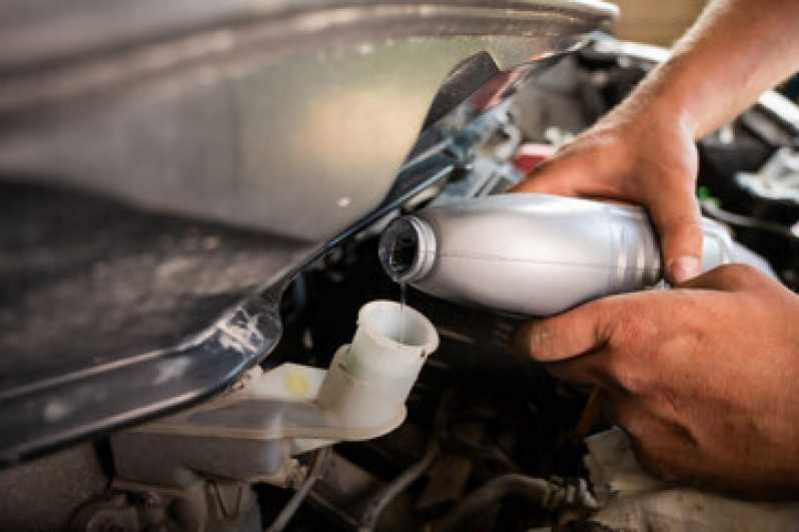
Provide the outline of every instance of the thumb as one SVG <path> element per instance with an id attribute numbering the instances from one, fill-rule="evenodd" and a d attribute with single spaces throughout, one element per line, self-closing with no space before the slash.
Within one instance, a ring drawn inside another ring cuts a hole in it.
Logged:
<path id="1" fill-rule="evenodd" d="M 675 194 L 671 194 L 662 191 L 657 201 L 649 202 L 649 213 L 660 238 L 664 272 L 668 280 L 673 283 L 683 283 L 701 274 L 701 264 L 703 236 L 701 218 L 698 205 L 692 190 L 688 189 Z"/>
<path id="2" fill-rule="evenodd" d="M 588 303 L 558 316 L 525 324 L 518 330 L 515 338 L 516 346 L 519 352 L 539 362 L 553 362 L 571 359 L 603 347 L 610 337 L 610 322 L 608 317 L 614 315 L 611 308 L 612 300 L 607 299 Z"/>

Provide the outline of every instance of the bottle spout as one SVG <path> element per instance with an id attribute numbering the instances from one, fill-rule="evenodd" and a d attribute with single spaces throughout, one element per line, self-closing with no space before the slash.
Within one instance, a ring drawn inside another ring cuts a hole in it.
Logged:
<path id="1" fill-rule="evenodd" d="M 434 232 L 427 222 L 416 216 L 403 216 L 392 221 L 381 236 L 378 251 L 381 264 L 386 273 L 397 283 L 411 283 L 420 279 L 427 275 L 435 262 L 436 250 L 436 240 Z"/>

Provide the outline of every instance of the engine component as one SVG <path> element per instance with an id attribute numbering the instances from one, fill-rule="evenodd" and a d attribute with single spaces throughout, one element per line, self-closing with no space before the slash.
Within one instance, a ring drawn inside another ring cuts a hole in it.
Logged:
<path id="1" fill-rule="evenodd" d="M 506 194 L 425 209 L 414 216 L 399 218 L 388 227 L 381 238 L 379 253 L 386 272 L 397 282 L 408 283 L 427 293 L 453 301 L 531 316 L 551 315 L 604 295 L 642 289 L 656 284 L 662 277 L 660 255 L 655 232 L 641 208 L 539 194 Z M 713 221 L 704 220 L 703 267 L 705 271 L 736 260 L 732 243 L 725 229 Z"/>
<path id="2" fill-rule="evenodd" d="M 0 464 L 9 465 L 47 450 L 193 404 L 219 392 L 272 351 L 278 340 L 272 306 L 246 309 L 264 340 L 239 353 L 220 350 L 214 334 L 231 309 L 245 298 L 273 295 L 315 256 L 313 247 L 339 242 L 339 236 L 357 231 L 384 199 L 412 190 L 414 182 L 396 178 L 421 131 L 502 70 L 530 71 L 536 60 L 579 46 L 618 11 L 600 0 L 455 0 L 422 2 L 321 0 L 197 1 L 183 7 L 154 0 L 83 0 L 68 6 L 57 0 L 11 0 L 0 5 L 0 215 L 0 269 L 5 289 L 0 295 L 1 415 L 6 429 L 0 437 Z M 162 383 L 158 374 L 179 376 Z"/>
<path id="3" fill-rule="evenodd" d="M 332 452 L 330 447 L 321 448 L 317 453 L 313 465 L 304 481 L 297 491 L 278 516 L 265 532 L 282 532 L 310 492 L 316 482 L 324 473 L 324 469 Z"/>
<path id="4" fill-rule="evenodd" d="M 336 441 L 374 438 L 396 428 L 406 417 L 405 402 L 427 357 L 437 348 L 439 339 L 434 326 L 421 314 L 412 308 L 388 301 L 375 301 L 364 306 L 359 312 L 358 327 L 351 345 L 339 347 L 328 370 L 288 363 L 262 374 L 256 369 L 237 389 L 193 409 L 121 433 L 112 439 L 120 471 L 127 473 L 130 455 L 140 446 L 147 446 L 149 437 L 202 438 L 220 449 L 231 449 L 237 444 L 246 445 L 261 441 L 262 448 L 254 449 L 259 457 L 248 467 L 243 462 L 240 476 L 227 471 L 226 477 L 263 480 L 284 470 L 283 456 L 296 454 Z M 134 474 L 125 478 L 143 479 Z M 260 463 L 265 467 L 259 470 L 255 465 Z"/>
<path id="5" fill-rule="evenodd" d="M 626 47 L 605 46 L 537 61 L 527 81 L 507 72 L 497 85 L 427 129 L 385 200 L 374 211 L 312 251 L 312 243 L 285 243 L 281 261 L 270 261 L 278 253 L 277 239 L 252 231 L 237 236 L 227 228 L 203 224 L 179 225 L 174 217 L 158 217 L 109 202 L 106 209 L 76 199 L 78 195 L 54 195 L 42 210 L 41 194 L 5 195 L 6 214 L 25 206 L 5 234 L 27 226 L 33 234 L 63 241 L 64 251 L 97 225 L 108 229 L 96 247 L 108 253 L 108 241 L 118 244 L 96 271 L 98 278 L 131 280 L 131 248 L 147 253 L 153 268 L 137 268 L 136 286 L 119 282 L 101 289 L 152 304 L 124 306 L 88 331 L 77 326 L 102 309 L 81 292 L 82 308 L 68 345 L 51 329 L 17 327 L 9 320 L 7 329 L 50 362 L 54 351 L 40 346 L 79 347 L 88 356 L 109 355 L 70 380 L 50 379 L 46 385 L 3 389 L 4 459 L 12 461 L 57 442 L 181 406 L 237 383 L 214 402 L 220 412 L 195 408 L 203 423 L 173 416 L 189 433 L 127 431 L 80 447 L 95 464 L 84 467 L 71 455 L 54 464 L 49 458 L 0 472 L 0 483 L 6 487 L 6 512 L 0 511 L 0 530 L 58 530 L 74 514 L 73 530 L 95 529 L 253 532 L 262 528 L 351 532 L 359 527 L 384 532 L 454 528 L 514 532 L 533 530 L 610 530 L 602 510 L 591 519 L 584 504 L 539 504 L 542 485 L 559 496 L 552 500 L 586 501 L 583 439 L 574 436 L 585 394 L 552 379 L 541 368 L 515 358 L 507 348 L 518 317 L 462 307 L 409 289 L 407 299 L 436 325 L 442 346 L 425 364 L 405 403 L 360 405 L 375 421 L 354 431 L 363 434 L 407 408 L 407 418 L 398 428 L 378 438 L 329 445 L 333 435 L 308 437 L 320 417 L 320 391 L 333 355 L 352 340 L 352 324 L 365 301 L 398 298 L 399 288 L 384 275 L 377 254 L 377 236 L 397 215 L 493 194 L 518 181 L 529 168 L 554 152 L 554 145 L 580 132 L 625 95 L 652 61 L 631 58 Z M 763 246 L 765 230 L 746 242 L 773 262 L 784 280 L 796 264 L 779 258 L 795 249 L 783 244 L 790 225 L 770 211 L 735 203 L 733 193 L 717 184 L 734 181 L 736 172 L 756 172 L 781 142 L 790 143 L 792 106 L 775 114 L 762 104 L 731 127 L 723 142 L 703 142 L 700 181 L 728 214 L 737 240 L 756 224 L 781 239 Z M 180 352 L 154 352 L 129 359 L 144 345 L 172 345 L 171 324 L 184 332 L 199 331 L 244 294 L 243 289 L 268 278 L 271 287 L 219 322 L 212 335 L 202 334 Z M 262 408 L 244 408 L 252 423 L 226 427 L 228 400 L 265 387 L 268 382 L 270 403 L 254 399 Z M 194 289 L 213 287 L 200 315 L 197 297 L 179 292 L 171 305 L 157 305 L 141 287 L 166 296 L 162 276 Z M 73 282 L 75 273 L 88 271 L 96 257 L 90 253 L 54 272 L 52 288 Z M 88 223 L 75 225 L 68 237 L 47 227 L 66 227 L 70 212 L 97 212 Z M 23 248 L 26 267 L 45 266 L 38 248 Z M 30 212 L 48 212 L 48 223 L 34 229 L 23 223 Z M 608 504 L 641 502 L 649 493 L 628 497 L 621 491 L 604 500 Z M 275 441 L 244 438 L 261 419 L 260 435 L 275 427 Z M 336 385 L 327 409 L 355 413 L 340 403 Z M 346 385 L 362 361 L 342 359 L 352 368 L 338 379 Z M 359 207 L 358 198 L 344 194 L 341 211 Z M 240 375 L 265 352 L 272 352 L 259 369 Z M 513 151 L 534 142 L 520 167 Z M 288 290 L 272 282 L 300 273 Z M 96 496 L 107 485 L 109 493 L 75 512 L 80 503 Z M 35 412 L 50 413 L 49 424 L 37 423 Z M 230 438 L 202 435 L 216 426 Z M 153 342 L 129 342 L 132 330 Z M 705 215 L 719 218 L 727 215 L 706 205 Z M 448 109 L 430 110 L 431 124 Z M 63 305 L 51 305 L 52 316 L 63 315 Z M 134 379 L 136 366 L 154 368 Z M 458 68 L 458 74 L 475 70 L 470 62 Z M 762 134 L 750 134 L 753 115 Z M 64 367 L 75 368 L 76 360 L 64 356 Z M 713 154 L 727 166 L 709 166 Z M 496 69 L 487 53 L 479 61 Z M 409 359 L 405 378 L 414 371 Z M 287 434 L 296 427 L 310 432 Z M 342 415 L 329 424 L 340 427 Z M 164 255 L 151 250 L 181 251 Z"/>
<path id="6" fill-rule="evenodd" d="M 508 474 L 493 479 L 464 499 L 458 507 L 447 517 L 442 526 L 442 532 L 452 532 L 463 529 L 464 525 L 477 517 L 489 507 L 502 501 L 506 496 L 519 496 L 532 506 L 550 511 L 591 510 L 598 508 L 598 504 L 584 480 L 579 480 L 571 484 L 556 480 L 547 480 L 516 474 Z"/>
<path id="7" fill-rule="evenodd" d="M 291 457 L 342 440 L 361 440 L 377 437 L 396 428 L 406 417 L 405 402 L 427 358 L 438 346 L 439 338 L 433 325 L 418 311 L 394 302 L 376 301 L 363 306 L 358 315 L 358 326 L 352 343 L 339 348 L 328 371 L 296 364 L 285 364 L 265 373 L 255 370 L 232 391 L 193 409 L 115 435 L 112 439 L 117 478 L 116 489 L 157 492 L 166 488 L 169 493 L 192 493 L 210 477 L 229 479 L 239 483 L 241 489 L 249 490 L 248 482 L 264 482 L 280 486 L 294 485 L 304 472 Z M 202 515 L 208 515 L 206 499 L 190 496 L 190 500 L 203 507 Z M 300 499 L 291 503 L 289 509 L 298 506 L 311 487 L 305 484 L 298 493 L 303 493 Z M 294 511 L 288 511 L 275 522 L 279 530 Z M 319 477 L 319 471 L 314 467 L 309 475 Z"/>
<path id="8" fill-rule="evenodd" d="M 406 470 L 393 481 L 377 493 L 370 502 L 362 518 L 358 528 L 358 532 L 370 532 L 374 531 L 385 508 L 402 492 L 421 477 L 429 469 L 440 454 L 440 448 L 438 440 L 438 435 L 434 433 L 421 459 Z M 436 428 L 440 428 L 440 420 L 436 424 Z"/>
<path id="9" fill-rule="evenodd" d="M 80 507 L 72 518 L 69 530 L 76 532 L 104 532 L 108 530 L 123 532 L 141 532 L 177 530 L 191 532 L 261 532 L 261 520 L 255 492 L 247 482 L 226 481 L 221 479 L 206 479 L 184 489 L 170 486 L 146 485 L 132 482 L 116 481 L 111 485 L 113 491 Z"/>
<path id="10" fill-rule="evenodd" d="M 591 522 L 599 523 L 614 530 L 689 530 L 693 532 L 716 532 L 721 530 L 733 532 L 775 532 L 793 529 L 799 520 L 799 503 L 758 503 L 730 498 L 693 489 L 672 486 L 644 472 L 634 454 L 628 437 L 618 428 L 589 437 L 586 443 L 589 451 L 585 458 L 595 492 L 604 508 L 591 517 Z"/>
<path id="11" fill-rule="evenodd" d="M 736 177 L 737 182 L 753 194 L 767 199 L 787 201 L 799 204 L 799 154 L 793 149 L 784 147 L 777 150 L 761 169 L 756 173 L 749 173 L 745 172 L 739 173 Z"/>
<path id="12" fill-rule="evenodd" d="M 15 531 L 58 531 L 65 530 L 76 509 L 86 501 L 102 496 L 110 481 L 94 446 L 89 442 L 19 466 L 0 471 L 0 520 L 0 530 Z"/>

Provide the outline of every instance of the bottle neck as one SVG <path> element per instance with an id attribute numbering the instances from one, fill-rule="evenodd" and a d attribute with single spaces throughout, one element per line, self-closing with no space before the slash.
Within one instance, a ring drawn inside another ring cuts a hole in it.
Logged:
<path id="1" fill-rule="evenodd" d="M 425 277 L 429 272 L 435 260 L 436 250 L 436 240 L 434 232 L 427 222 L 416 216 L 403 216 L 392 221 L 381 236 L 378 249 L 381 264 L 386 272 L 396 283 L 413 283 Z"/>

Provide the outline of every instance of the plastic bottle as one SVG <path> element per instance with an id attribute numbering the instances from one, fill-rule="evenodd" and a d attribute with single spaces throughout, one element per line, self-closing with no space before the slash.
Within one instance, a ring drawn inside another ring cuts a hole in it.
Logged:
<path id="1" fill-rule="evenodd" d="M 386 229 L 381 237 L 379 252 L 383 268 L 397 282 L 410 284 L 419 290 L 450 301 L 528 316 L 547 316 L 561 312 L 584 302 L 607 295 L 638 290 L 654 285 L 662 278 L 661 258 L 656 234 L 645 211 L 638 207 L 541 194 L 504 194 L 468 200 L 423 210 L 416 215 L 397 218 Z M 703 272 L 734 260 L 735 248 L 725 228 L 705 218 L 702 266 Z"/>

